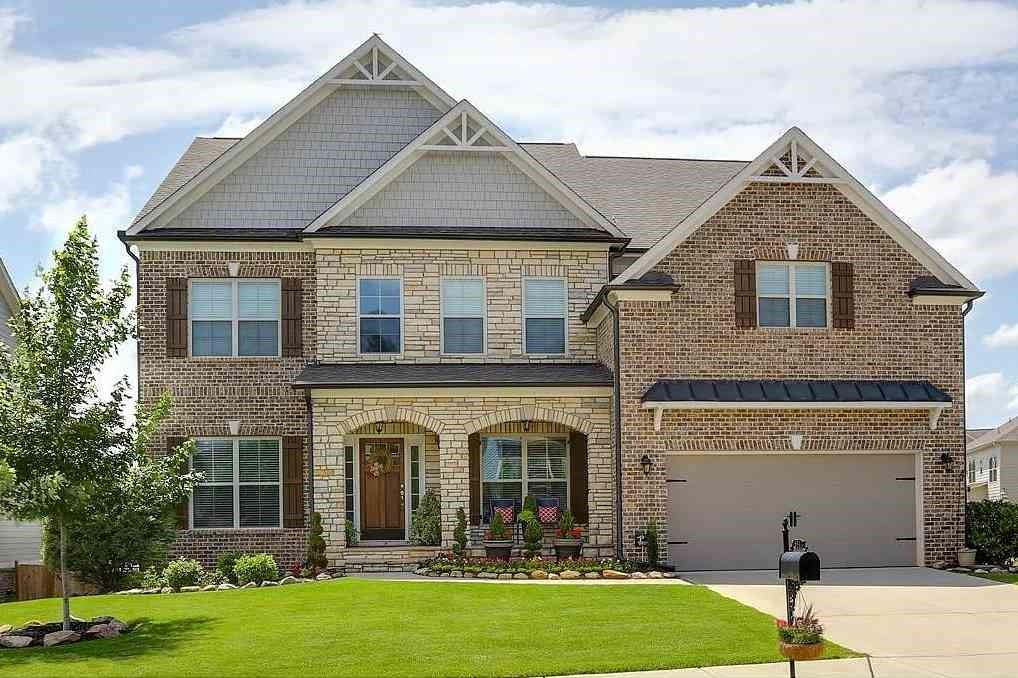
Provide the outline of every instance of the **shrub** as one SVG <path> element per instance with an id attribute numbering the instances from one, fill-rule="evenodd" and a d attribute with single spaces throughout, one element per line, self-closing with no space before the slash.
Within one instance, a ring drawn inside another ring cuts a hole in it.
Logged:
<path id="1" fill-rule="evenodd" d="M 226 582 L 237 585 L 237 576 L 234 569 L 236 562 L 241 556 L 240 552 L 232 551 L 228 551 L 220 554 L 217 560 L 216 569 L 222 576 Z"/>
<path id="2" fill-rule="evenodd" d="M 185 586 L 196 586 L 203 578 L 204 574 L 204 570 L 200 563 L 194 560 L 183 559 L 179 559 L 170 562 L 164 570 L 163 575 L 168 586 L 178 591 Z"/>
<path id="3" fill-rule="evenodd" d="M 457 524 L 454 533 L 453 553 L 460 558 L 466 556 L 467 536 L 467 521 L 465 512 L 463 508 L 459 507 L 456 514 Z"/>
<path id="4" fill-rule="evenodd" d="M 986 500 L 967 504 L 967 543 L 969 547 L 977 549 L 977 560 L 981 563 L 988 563 L 998 565 L 1008 565 L 1012 559 L 1018 558 L 1018 504 L 1000 500 Z"/>
<path id="5" fill-rule="evenodd" d="M 823 642 L 823 627 L 815 615 L 811 603 L 805 607 L 802 615 L 794 618 L 792 624 L 788 624 L 785 620 L 777 619 L 777 630 L 779 639 L 784 643 L 797 645 L 812 644 Z"/>
<path id="6" fill-rule="evenodd" d="M 536 498 L 532 495 L 527 495 L 524 500 L 522 511 L 530 511 L 535 517 L 538 511 Z"/>
<path id="7" fill-rule="evenodd" d="M 278 569 L 273 555 L 262 553 L 254 555 L 245 555 L 238 558 L 234 567 L 239 585 L 243 585 L 252 582 L 259 584 L 267 580 L 276 580 L 278 576 Z"/>
<path id="8" fill-rule="evenodd" d="M 326 556 L 326 544 L 323 535 L 322 519 L 320 513 L 314 512 L 311 517 L 311 524 L 307 552 L 307 564 L 309 568 L 320 569 L 326 568 L 328 564 Z"/>
<path id="9" fill-rule="evenodd" d="M 141 574 L 140 581 L 140 587 L 145 589 L 162 588 L 168 585 L 161 569 L 154 566 L 150 566 Z"/>
<path id="10" fill-rule="evenodd" d="M 659 531 L 656 521 L 652 520 L 647 524 L 645 531 L 645 545 L 648 562 L 653 566 L 657 565 L 660 559 L 659 542 Z"/>
<path id="11" fill-rule="evenodd" d="M 346 542 L 346 546 L 355 546 L 359 541 L 359 533 L 352 520 L 346 520 L 344 525 Z"/>
<path id="12" fill-rule="evenodd" d="M 495 541 L 506 540 L 510 538 L 509 528 L 506 525 L 501 513 L 494 512 L 489 528 L 485 536 L 486 540 Z"/>
<path id="13" fill-rule="evenodd" d="M 200 580 L 198 585 L 203 586 L 213 585 L 216 586 L 226 583 L 235 583 L 233 582 L 229 582 L 222 572 L 215 570 L 205 570 Z"/>
<path id="14" fill-rule="evenodd" d="M 544 534 L 543 529 L 534 512 L 525 508 L 520 515 L 520 521 L 523 528 L 524 551 L 527 558 L 535 558 L 540 555 L 542 548 Z"/>
<path id="15" fill-rule="evenodd" d="M 418 545 L 441 545 L 441 508 L 439 496 L 433 490 L 428 490 L 421 499 L 418 508 L 413 514 L 411 526 L 412 542 Z"/>

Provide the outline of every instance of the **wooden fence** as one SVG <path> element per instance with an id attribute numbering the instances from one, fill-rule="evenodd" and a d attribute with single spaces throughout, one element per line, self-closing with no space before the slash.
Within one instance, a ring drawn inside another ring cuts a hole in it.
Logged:
<path id="1" fill-rule="evenodd" d="M 15 563 L 15 591 L 17 600 L 22 601 L 61 596 L 61 583 L 59 574 L 51 571 L 43 564 L 29 564 Z M 74 577 L 70 576 L 68 582 L 68 593 L 75 596 L 95 593 L 94 587 L 77 581 Z"/>

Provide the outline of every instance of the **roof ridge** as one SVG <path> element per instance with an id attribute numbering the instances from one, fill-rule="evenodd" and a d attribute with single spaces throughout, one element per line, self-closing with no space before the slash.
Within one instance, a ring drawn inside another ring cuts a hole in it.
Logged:
<path id="1" fill-rule="evenodd" d="M 584 158 L 595 159 L 621 159 L 644 160 L 662 160 L 692 162 L 723 162 L 747 164 L 752 161 L 747 160 L 729 159 L 696 158 L 678 157 L 633 156 L 603 155 L 580 155 Z"/>

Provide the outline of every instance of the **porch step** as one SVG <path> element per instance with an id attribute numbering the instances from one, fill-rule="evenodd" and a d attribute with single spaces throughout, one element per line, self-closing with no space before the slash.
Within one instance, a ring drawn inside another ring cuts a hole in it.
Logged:
<path id="1" fill-rule="evenodd" d="M 435 546 L 395 545 L 359 545 L 344 549 L 341 555 L 342 565 L 347 572 L 402 572 L 415 570 L 420 562 L 434 557 L 445 549 Z"/>

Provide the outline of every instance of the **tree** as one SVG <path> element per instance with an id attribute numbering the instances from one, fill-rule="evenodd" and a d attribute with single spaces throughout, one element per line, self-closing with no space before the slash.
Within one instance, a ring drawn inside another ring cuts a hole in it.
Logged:
<path id="1" fill-rule="evenodd" d="M 309 534 L 306 559 L 308 567 L 323 570 L 328 567 L 328 563 L 326 553 L 326 544 L 323 535 L 322 518 L 320 513 L 314 512 L 311 516 L 311 525 Z"/>
<path id="2" fill-rule="evenodd" d="M 134 332 L 133 314 L 126 307 L 131 290 L 126 267 L 108 288 L 103 286 L 99 273 L 98 248 L 83 216 L 70 231 L 63 248 L 54 252 L 52 267 L 40 273 L 41 285 L 35 293 L 27 294 L 10 324 L 17 344 L 11 353 L 0 353 L 0 458 L 14 470 L 14 485 L 0 500 L 0 510 L 22 520 L 46 520 L 58 536 L 65 630 L 70 628 L 70 608 L 66 588 L 67 525 L 88 515 L 90 507 L 111 483 L 115 485 L 138 461 L 137 428 L 125 426 L 123 416 L 127 385 L 126 377 L 117 382 L 108 396 L 99 393 L 96 378 L 101 367 Z"/>
<path id="3" fill-rule="evenodd" d="M 452 549 L 457 558 L 463 558 L 466 556 L 467 536 L 467 523 L 465 511 L 462 507 L 458 507 L 456 515 L 457 523 L 454 532 Z"/>

